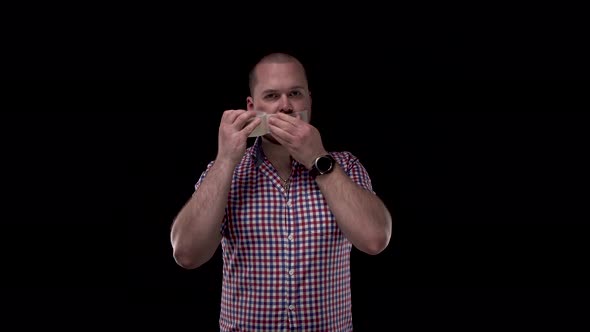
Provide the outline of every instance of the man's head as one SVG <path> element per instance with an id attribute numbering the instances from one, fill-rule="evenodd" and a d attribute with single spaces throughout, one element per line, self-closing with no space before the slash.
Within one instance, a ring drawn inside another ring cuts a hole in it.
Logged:
<path id="1" fill-rule="evenodd" d="M 309 90 L 306 72 L 304 67 L 299 60 L 292 56 L 284 53 L 272 53 L 262 58 L 254 67 L 251 71 L 249 77 L 250 95 L 247 99 L 247 109 L 250 111 L 254 110 L 263 111 L 271 114 L 280 112 L 289 113 L 307 110 L 311 113 L 311 94 Z"/>

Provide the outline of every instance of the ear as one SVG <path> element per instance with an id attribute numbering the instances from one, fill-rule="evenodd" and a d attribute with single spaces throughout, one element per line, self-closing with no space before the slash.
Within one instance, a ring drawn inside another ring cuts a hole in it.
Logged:
<path id="1" fill-rule="evenodd" d="M 252 111 L 254 108 L 253 98 L 250 96 L 249 95 L 246 99 L 247 106 L 247 110 L 250 111 Z"/>

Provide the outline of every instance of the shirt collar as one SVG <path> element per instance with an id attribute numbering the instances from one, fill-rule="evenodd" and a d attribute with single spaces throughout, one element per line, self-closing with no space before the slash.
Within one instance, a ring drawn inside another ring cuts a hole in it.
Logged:
<path id="1" fill-rule="evenodd" d="M 255 141 L 252 147 L 251 152 L 254 161 L 255 167 L 259 167 L 264 161 L 265 156 L 262 147 L 262 137 L 258 136 Z"/>
<path id="2" fill-rule="evenodd" d="M 255 167 L 258 168 L 264 161 L 266 157 L 262 148 L 262 136 L 258 136 L 252 146 L 250 151 Z M 299 165 L 304 166 L 294 160 L 292 160 L 292 165 Z"/>

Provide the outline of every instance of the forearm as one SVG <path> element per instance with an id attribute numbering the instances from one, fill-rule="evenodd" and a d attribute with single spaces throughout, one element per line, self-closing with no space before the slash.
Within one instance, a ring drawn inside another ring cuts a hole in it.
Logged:
<path id="1" fill-rule="evenodd" d="M 233 172 L 233 167 L 227 163 L 216 161 L 209 171 L 197 190 L 181 210 L 174 221 L 171 232 L 171 240 L 174 253 L 174 257 L 178 264 L 186 268 L 195 268 L 207 262 L 214 254 L 221 240 L 220 228 L 224 215 Z"/>
<path id="2" fill-rule="evenodd" d="M 339 227 L 344 234 L 356 248 L 369 254 L 376 254 L 382 251 L 388 245 L 391 234 L 391 216 L 383 203 L 377 196 L 361 187 L 352 181 L 339 165 L 335 163 L 335 168 L 331 173 L 317 177 L 316 181 L 337 221 Z"/>

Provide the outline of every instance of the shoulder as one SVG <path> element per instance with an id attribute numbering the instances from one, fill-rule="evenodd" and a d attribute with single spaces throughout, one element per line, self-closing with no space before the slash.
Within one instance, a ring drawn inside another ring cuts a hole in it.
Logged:
<path id="1" fill-rule="evenodd" d="M 330 152 L 330 154 L 336 161 L 348 176 L 357 184 L 373 193 L 375 193 L 372 188 L 371 180 L 369 174 L 356 155 L 348 151 L 342 151 L 340 152 Z"/>

